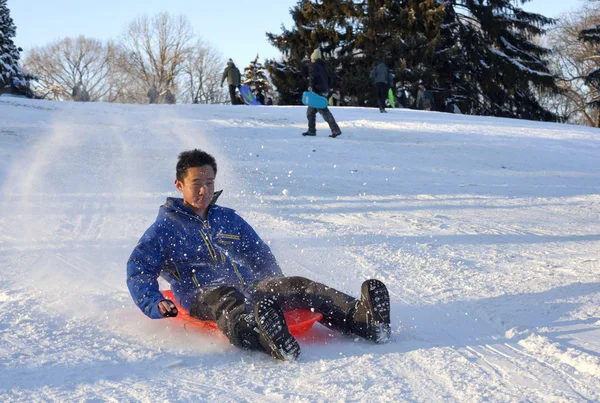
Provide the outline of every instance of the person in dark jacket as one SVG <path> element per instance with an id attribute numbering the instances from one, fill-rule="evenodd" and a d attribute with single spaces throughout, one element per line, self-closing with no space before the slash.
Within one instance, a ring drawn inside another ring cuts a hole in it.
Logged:
<path id="1" fill-rule="evenodd" d="M 381 113 L 386 113 L 385 106 L 386 106 L 385 102 L 388 97 L 389 90 L 393 83 L 393 76 L 390 70 L 386 66 L 382 61 L 371 71 L 370 78 L 375 84 L 378 98 L 378 103 L 379 109 Z"/>
<path id="2" fill-rule="evenodd" d="M 265 103 L 265 97 L 262 93 L 261 89 L 257 89 L 257 92 L 255 96 L 256 100 L 262 105 L 266 104 Z"/>
<path id="3" fill-rule="evenodd" d="M 323 96 L 327 97 L 331 83 L 331 77 L 328 71 L 325 63 L 322 59 L 320 50 L 316 48 L 311 55 L 311 63 L 309 69 L 309 92 L 314 92 Z M 330 137 L 334 138 L 341 135 L 341 131 L 329 109 L 327 107 L 320 109 L 308 106 L 307 110 L 308 128 L 307 132 L 302 133 L 303 136 L 316 136 L 316 115 L 318 111 L 328 124 L 331 130 Z"/>
<path id="4" fill-rule="evenodd" d="M 147 95 L 149 99 L 149 104 L 156 104 L 158 101 L 159 97 L 159 93 L 155 85 L 153 84 L 149 89 L 147 93 Z"/>
<path id="5" fill-rule="evenodd" d="M 73 88 L 72 93 L 73 100 L 76 102 L 89 102 L 90 98 L 89 94 L 85 86 L 82 81 L 79 81 L 77 85 Z"/>
<path id="6" fill-rule="evenodd" d="M 323 314 L 322 324 L 347 334 L 356 335 L 378 343 L 386 343 L 391 335 L 389 294 L 383 282 L 372 279 L 364 282 L 358 300 L 332 288 L 303 277 L 285 277 L 269 247 L 257 234 L 252 227 L 233 210 L 216 204 L 216 199 L 221 192 L 214 192 L 217 167 L 215 159 L 208 153 L 196 149 L 180 153 L 176 168 L 175 185 L 184 198 L 170 198 L 161 206 L 155 222 L 142 236 L 127 262 L 127 284 L 135 304 L 149 317 L 155 319 L 177 316 L 178 312 L 174 303 L 166 299 L 160 291 L 157 279 L 161 277 L 169 283 L 177 301 L 194 318 L 213 321 L 233 345 L 246 349 L 265 351 L 276 359 L 294 360 L 300 355 L 300 347 L 287 328 L 283 311 L 293 309 L 309 309 Z"/>
<path id="7" fill-rule="evenodd" d="M 232 59 L 229 59 L 226 67 L 223 73 L 221 82 L 221 86 L 223 86 L 223 82 L 227 79 L 229 88 L 229 92 L 232 106 L 238 104 L 236 96 L 236 89 L 239 89 L 241 82 L 241 75 L 239 69 L 235 65 Z"/>

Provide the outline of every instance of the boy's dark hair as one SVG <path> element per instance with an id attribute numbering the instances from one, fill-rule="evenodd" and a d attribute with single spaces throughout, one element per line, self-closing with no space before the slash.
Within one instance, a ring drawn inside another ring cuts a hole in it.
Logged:
<path id="1" fill-rule="evenodd" d="M 193 149 L 195 150 L 185 151 L 180 153 L 178 157 L 178 161 L 176 167 L 176 179 L 183 183 L 188 168 L 196 167 L 200 167 L 208 165 L 212 167 L 216 176 L 217 170 L 217 166 L 215 158 L 211 155 L 203 151 L 198 149 Z"/>

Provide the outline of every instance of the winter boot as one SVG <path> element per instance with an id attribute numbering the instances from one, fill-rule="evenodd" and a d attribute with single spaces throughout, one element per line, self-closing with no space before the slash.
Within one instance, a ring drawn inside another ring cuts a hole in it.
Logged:
<path id="1" fill-rule="evenodd" d="M 266 352 L 275 358 L 284 361 L 293 361 L 297 359 L 300 354 L 300 347 L 297 341 L 290 333 L 282 310 L 275 301 L 265 298 L 255 305 L 254 312 L 259 331 L 259 340 Z"/>
<path id="2" fill-rule="evenodd" d="M 361 299 L 357 303 L 355 308 L 350 311 L 349 326 L 349 331 L 354 334 L 377 343 L 385 343 L 389 341 L 391 333 L 390 318 L 390 301 L 388 291 L 385 285 L 380 281 L 373 279 L 363 282 L 361 288 Z"/>
<path id="3" fill-rule="evenodd" d="M 387 111 L 383 108 L 378 109 L 380 110 L 380 113 L 387 113 Z"/>
<path id="4" fill-rule="evenodd" d="M 328 136 L 328 137 L 335 138 L 341 135 L 343 133 L 339 132 L 337 133 L 333 133 Z"/>
<path id="5" fill-rule="evenodd" d="M 316 133 L 308 131 L 301 134 L 304 136 L 316 136 Z"/>

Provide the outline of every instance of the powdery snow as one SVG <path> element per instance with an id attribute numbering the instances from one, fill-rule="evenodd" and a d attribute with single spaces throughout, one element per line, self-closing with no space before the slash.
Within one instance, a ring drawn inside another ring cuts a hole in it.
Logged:
<path id="1" fill-rule="evenodd" d="M 58 103 L 1 97 L 0 102 L 0 283 L 0 401 L 184 401 L 263 402 L 362 401 L 366 402 L 600 401 L 600 137 L 596 128 L 395 109 L 386 114 L 367 108 L 332 108 L 344 134 L 333 140 L 321 120 L 316 139 L 300 136 L 306 127 L 304 107 L 179 106 Z M 177 153 L 197 146 L 214 154 L 219 162 L 218 187 L 225 190 L 219 204 L 234 208 L 269 242 L 286 274 L 310 277 L 357 296 L 363 280 L 376 277 L 388 284 L 392 301 L 392 339 L 382 346 L 332 333 L 318 324 L 301 342 L 302 355 L 297 363 L 279 363 L 263 354 L 237 350 L 220 337 L 189 332 L 170 320 L 149 320 L 134 306 L 125 284 L 125 262 L 142 233 L 153 221 L 164 198 L 178 194 L 173 184 Z"/>

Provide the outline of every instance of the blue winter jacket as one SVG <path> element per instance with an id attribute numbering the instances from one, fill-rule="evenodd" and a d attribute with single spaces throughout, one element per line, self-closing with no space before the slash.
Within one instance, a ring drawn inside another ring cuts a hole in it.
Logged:
<path id="1" fill-rule="evenodd" d="M 189 311 L 196 294 L 202 287 L 225 285 L 234 286 L 242 290 L 254 282 L 269 277 L 279 277 L 284 276 L 270 249 L 255 232 L 252 227 L 231 209 L 215 205 L 210 207 L 206 221 L 185 206 L 181 198 L 167 198 L 166 203 L 160 207 L 156 221 L 144 234 L 133 251 L 127 263 L 127 284 L 133 299 L 137 306 L 148 316 L 155 319 L 163 318 L 158 309 L 158 303 L 165 298 L 159 290 L 158 277 L 164 278 L 170 285 L 176 299 L 183 308 Z"/>

